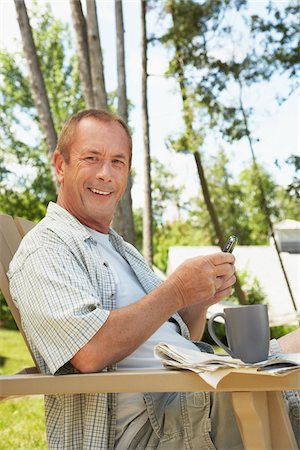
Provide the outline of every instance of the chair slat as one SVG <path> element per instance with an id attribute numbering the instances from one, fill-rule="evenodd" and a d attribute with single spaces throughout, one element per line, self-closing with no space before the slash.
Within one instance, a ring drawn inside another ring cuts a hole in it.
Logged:
<path id="1" fill-rule="evenodd" d="M 28 343 L 22 327 L 19 311 L 15 305 L 10 294 L 9 287 L 9 282 L 6 274 L 9 268 L 9 265 L 14 255 L 18 248 L 22 238 L 12 217 L 8 215 L 0 215 L 0 288 L 8 305 L 19 330 L 23 337 L 34 362 L 37 365 L 35 358 Z"/>
<path id="2" fill-rule="evenodd" d="M 36 224 L 30 220 L 18 217 L 15 217 L 14 220 L 18 230 L 22 238 L 32 229 L 33 229 Z"/>
<path id="3" fill-rule="evenodd" d="M 12 217 L 8 215 L 0 215 L 0 247 L 1 261 L 3 265 L 5 272 L 8 272 L 9 264 L 18 247 L 22 239 L 20 234 L 18 230 Z"/>

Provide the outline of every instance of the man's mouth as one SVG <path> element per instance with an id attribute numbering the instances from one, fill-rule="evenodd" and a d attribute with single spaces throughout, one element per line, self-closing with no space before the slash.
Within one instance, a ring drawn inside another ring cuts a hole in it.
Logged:
<path id="1" fill-rule="evenodd" d="M 104 191 L 92 188 L 89 188 L 90 191 L 96 194 L 101 195 L 102 195 L 106 196 L 111 194 L 111 191 Z"/>

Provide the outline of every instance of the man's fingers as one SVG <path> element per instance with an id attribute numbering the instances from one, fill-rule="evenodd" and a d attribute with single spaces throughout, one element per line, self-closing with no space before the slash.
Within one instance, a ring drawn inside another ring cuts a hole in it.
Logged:
<path id="1" fill-rule="evenodd" d="M 227 289 L 227 288 L 232 286 L 236 281 L 236 278 L 234 274 L 232 274 L 226 277 L 219 277 L 217 278 L 215 286 L 216 286 L 216 290 L 217 292 L 221 290 Z"/>
<path id="2" fill-rule="evenodd" d="M 229 263 L 232 264 L 235 262 L 235 258 L 233 254 L 224 252 L 217 252 L 219 253 L 214 253 L 208 256 L 213 264 L 217 266 L 221 264 Z"/>
<path id="3" fill-rule="evenodd" d="M 214 297 L 214 303 L 216 303 L 221 300 L 227 298 L 231 295 L 233 290 L 232 287 L 229 287 L 227 288 L 217 292 Z"/>
<path id="4" fill-rule="evenodd" d="M 222 289 L 226 289 L 234 285 L 236 281 L 236 277 L 237 276 L 233 275 L 229 278 L 224 280 L 223 284 Z"/>
<path id="5" fill-rule="evenodd" d="M 215 275 L 218 277 L 227 276 L 231 276 L 234 272 L 235 274 L 235 268 L 234 264 L 230 264 L 226 263 L 228 264 L 223 264 L 215 266 Z"/>

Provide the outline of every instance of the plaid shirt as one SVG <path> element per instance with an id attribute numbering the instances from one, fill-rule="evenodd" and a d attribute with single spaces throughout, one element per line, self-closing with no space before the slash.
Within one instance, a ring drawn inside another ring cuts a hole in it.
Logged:
<path id="1" fill-rule="evenodd" d="M 86 227 L 64 209 L 54 203 L 50 203 L 45 217 L 23 240 L 11 263 L 9 273 L 11 294 L 21 314 L 22 324 L 30 345 L 42 372 L 56 374 L 75 372 L 69 361 L 95 334 L 106 321 L 112 309 L 116 309 L 116 286 L 112 272 L 107 262 L 101 259 L 96 248 L 97 244 Z M 116 394 L 75 394 L 73 395 L 55 395 L 45 396 L 45 405 L 48 443 L 50 449 L 72 450 L 83 449 L 114 449 L 116 418 Z M 130 265 L 147 294 L 162 282 L 148 266 L 138 251 L 132 246 L 124 241 L 117 233 L 109 229 L 110 240 L 115 248 Z M 182 335 L 189 339 L 188 329 L 177 313 L 174 318 L 179 325 Z M 106 368 L 107 372 L 117 370 L 115 365 Z"/>

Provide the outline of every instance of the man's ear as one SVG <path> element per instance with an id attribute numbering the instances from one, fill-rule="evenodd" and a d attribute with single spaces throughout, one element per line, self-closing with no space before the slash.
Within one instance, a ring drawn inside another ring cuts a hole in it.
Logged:
<path id="1" fill-rule="evenodd" d="M 56 174 L 59 184 L 62 184 L 64 176 L 64 170 L 65 162 L 63 157 L 61 153 L 56 149 L 54 152 L 53 157 L 53 163 L 55 168 Z"/>

